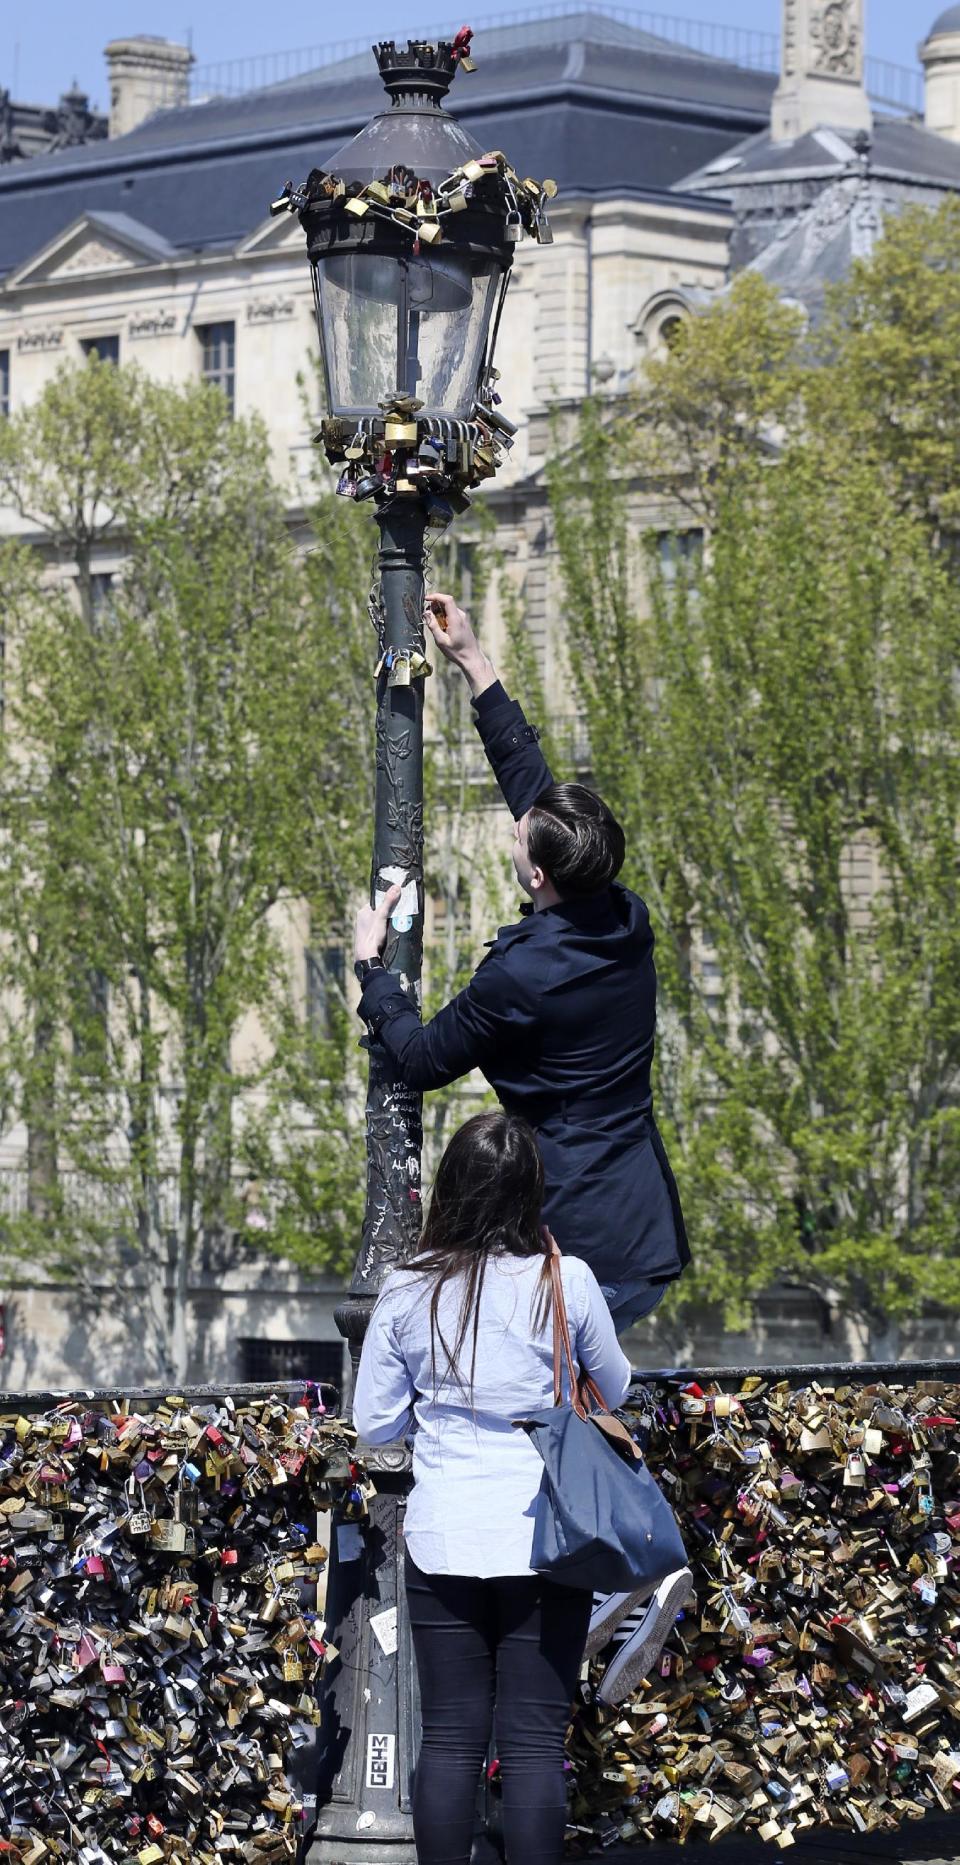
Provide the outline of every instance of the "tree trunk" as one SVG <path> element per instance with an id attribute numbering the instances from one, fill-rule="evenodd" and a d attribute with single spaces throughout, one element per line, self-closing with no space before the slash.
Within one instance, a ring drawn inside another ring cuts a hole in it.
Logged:
<path id="1" fill-rule="evenodd" d="M 145 1283 L 147 1319 L 150 1331 L 150 1347 L 161 1379 L 175 1376 L 171 1357 L 167 1291 L 169 1272 L 167 1232 L 162 1220 L 161 1192 L 158 1168 L 158 1122 L 149 991 L 143 976 L 138 973 L 139 1007 L 139 1071 L 135 1090 L 130 1139 L 135 1161 L 137 1236 Z"/>
<path id="2" fill-rule="evenodd" d="M 233 1085 L 231 1079 L 230 1039 L 223 1044 L 208 1098 L 204 1126 L 202 1189 L 202 1260 L 206 1269 L 215 1272 L 223 1266 L 225 1249 L 233 1227 L 231 1218 Z"/>
<path id="3" fill-rule="evenodd" d="M 179 1194 L 177 1219 L 174 1231 L 174 1249 L 168 1300 L 169 1332 L 169 1350 L 174 1380 L 184 1382 L 188 1373 L 189 1351 L 188 1328 L 189 1274 L 194 1251 L 197 1214 L 196 1140 L 192 1137 L 182 1140 L 179 1179 Z"/>
<path id="4" fill-rule="evenodd" d="M 44 1224 L 49 1222 L 53 1212 L 58 1170 L 56 1131 L 53 1109 L 56 1031 L 53 1022 L 41 1012 L 35 1018 L 33 1044 L 33 1078 L 24 1104 L 27 1129 L 27 1209 L 30 1217 Z"/>
<path id="5" fill-rule="evenodd" d="M 902 1329 L 898 1320 L 877 1314 L 868 1314 L 865 1318 L 865 1341 L 867 1357 L 870 1362 L 897 1362 L 901 1355 Z"/>

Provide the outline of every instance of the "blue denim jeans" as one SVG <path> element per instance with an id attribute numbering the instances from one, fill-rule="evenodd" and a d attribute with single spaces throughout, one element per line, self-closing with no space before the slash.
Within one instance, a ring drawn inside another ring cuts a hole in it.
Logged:
<path id="1" fill-rule="evenodd" d="M 667 1281 L 652 1281 L 646 1278 L 638 1278 L 622 1284 L 609 1286 L 601 1285 L 601 1291 L 610 1311 L 618 1335 L 622 1334 L 638 1321 L 653 1312 L 663 1298 L 669 1285 Z"/>

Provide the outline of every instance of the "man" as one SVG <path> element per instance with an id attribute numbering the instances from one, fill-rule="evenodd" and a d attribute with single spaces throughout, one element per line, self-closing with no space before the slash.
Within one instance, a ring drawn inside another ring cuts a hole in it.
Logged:
<path id="1" fill-rule="evenodd" d="M 502 928 L 468 986 L 425 1026 L 379 958 L 400 890 L 391 889 L 376 908 L 364 907 L 357 920 L 356 971 L 363 990 L 358 1012 L 407 1085 L 424 1090 L 440 1087 L 479 1067 L 509 1110 L 525 1117 L 537 1132 L 545 1170 L 545 1219 L 561 1247 L 591 1264 L 620 1332 L 650 1312 L 690 1259 L 676 1185 L 653 1117 L 650 1074 L 655 1042 L 656 980 L 649 915 L 643 902 L 616 881 L 625 853 L 623 830 L 599 796 L 579 784 L 556 784 L 519 705 L 510 699 L 453 598 L 437 593 L 428 596 L 424 622 L 438 649 L 467 679 L 481 740 L 514 822 L 513 860 L 517 878 L 530 900 L 517 924 Z M 667 1631 L 690 1575 L 684 1569 L 653 1603 L 651 1628 Z M 597 1609 L 589 1647 L 597 1649 L 636 1600 L 620 1595 Z M 651 1641 L 644 1633 L 630 1663 L 618 1664 L 622 1696 L 642 1670 Z"/>

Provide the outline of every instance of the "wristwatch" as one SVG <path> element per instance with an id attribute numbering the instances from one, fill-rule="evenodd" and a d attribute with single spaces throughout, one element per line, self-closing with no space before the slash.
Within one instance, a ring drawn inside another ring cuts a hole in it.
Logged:
<path id="1" fill-rule="evenodd" d="M 354 967 L 355 975 L 362 989 L 366 987 L 372 973 L 386 969 L 380 956 L 370 959 L 359 959 L 355 961 Z"/>

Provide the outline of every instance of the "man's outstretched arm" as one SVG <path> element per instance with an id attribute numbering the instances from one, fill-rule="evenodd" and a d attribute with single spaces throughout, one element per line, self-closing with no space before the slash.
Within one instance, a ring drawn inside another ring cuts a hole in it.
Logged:
<path id="1" fill-rule="evenodd" d="M 515 821 L 519 820 L 554 779 L 539 747 L 537 729 L 527 721 L 520 705 L 509 697 L 499 679 L 492 661 L 480 648 L 468 618 L 449 595 L 431 591 L 426 600 L 425 624 L 442 655 L 461 671 L 470 689 L 476 723 L 485 751 L 507 805 Z"/>
<path id="2" fill-rule="evenodd" d="M 387 1051 L 401 1079 L 410 1087 L 427 1090 L 444 1086 L 479 1067 L 483 1068 L 519 1041 L 533 1046 L 537 1019 L 537 994 L 516 963 L 514 954 L 502 951 L 496 943 L 466 988 L 425 1025 L 394 974 L 382 968 L 368 970 L 357 1012 Z M 386 939 L 389 915 L 397 904 L 398 890 L 392 888 L 377 907 L 363 906 L 356 919 L 355 957 L 361 968 L 378 958 Z"/>

